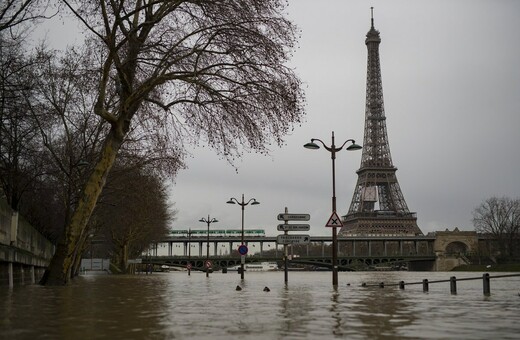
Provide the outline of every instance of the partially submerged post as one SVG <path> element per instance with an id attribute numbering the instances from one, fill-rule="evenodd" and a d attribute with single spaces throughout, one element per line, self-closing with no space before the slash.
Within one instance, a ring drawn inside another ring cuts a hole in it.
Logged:
<path id="1" fill-rule="evenodd" d="M 483 273 L 483 294 L 487 296 L 491 295 L 490 294 L 490 277 L 489 273 L 485 273 L 484 275 Z"/>
<path id="2" fill-rule="evenodd" d="M 423 292 L 428 292 L 429 290 L 429 283 L 428 279 L 423 279 Z"/>
<path id="3" fill-rule="evenodd" d="M 457 277 L 454 276 L 450 277 L 450 290 L 451 294 L 457 294 L 457 291 L 456 278 Z"/>

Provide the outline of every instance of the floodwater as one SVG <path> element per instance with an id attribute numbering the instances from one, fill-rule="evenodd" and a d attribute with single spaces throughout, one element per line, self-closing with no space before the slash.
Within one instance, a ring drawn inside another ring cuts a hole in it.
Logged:
<path id="1" fill-rule="evenodd" d="M 483 296 L 482 280 L 457 281 L 457 295 L 450 294 L 450 282 L 430 283 L 428 292 L 423 292 L 422 284 L 407 285 L 403 291 L 397 286 L 387 286 L 401 281 L 412 282 L 446 280 L 451 277 L 481 277 L 483 273 L 377 272 L 339 272 L 339 289 L 332 289 L 332 272 L 289 272 L 289 286 L 284 285 L 284 272 L 246 272 L 244 282 L 236 272 L 212 273 L 207 279 L 204 273 L 171 272 L 129 276 L 101 275 L 88 275 L 79 277 L 68 287 L 43 287 L 36 285 L 11 288 L 2 287 L 0 291 L 0 339 L 278 339 L 330 339 L 337 338 L 362 339 L 518 339 L 520 335 L 520 277 L 491 279 L 491 296 Z M 376 285 L 381 282 L 386 282 L 383 289 Z M 377 286 L 362 287 L 363 282 Z M 236 290 L 237 285 L 242 287 L 241 291 Z M 262 291 L 267 285 L 269 292 Z"/>

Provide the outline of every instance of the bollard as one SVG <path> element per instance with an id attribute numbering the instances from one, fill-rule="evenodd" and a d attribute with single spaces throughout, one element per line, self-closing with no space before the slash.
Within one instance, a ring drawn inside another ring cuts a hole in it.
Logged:
<path id="1" fill-rule="evenodd" d="M 400 281 L 399 284 L 399 288 L 403 290 L 405 289 L 405 282 L 404 281 Z"/>
<path id="2" fill-rule="evenodd" d="M 489 296 L 490 294 L 490 277 L 489 273 L 485 273 L 484 275 L 483 273 L 483 293 L 485 296 Z"/>
<path id="3" fill-rule="evenodd" d="M 379 285 L 380 288 L 384 288 L 384 282 L 381 282 Z"/>
<path id="4" fill-rule="evenodd" d="M 428 292 L 429 290 L 429 284 L 428 279 L 423 279 L 423 292 Z"/>
<path id="5" fill-rule="evenodd" d="M 456 279 L 456 278 L 457 277 L 454 276 L 450 277 L 450 290 L 451 294 L 457 294 Z"/>

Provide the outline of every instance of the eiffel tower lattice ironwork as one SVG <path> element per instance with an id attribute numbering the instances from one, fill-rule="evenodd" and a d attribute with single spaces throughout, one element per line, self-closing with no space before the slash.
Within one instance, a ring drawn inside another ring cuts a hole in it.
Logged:
<path id="1" fill-rule="evenodd" d="M 383 99 L 379 51 L 379 45 L 381 41 L 379 33 L 374 27 L 374 20 L 372 13 L 371 26 L 365 40 L 368 52 L 365 126 L 363 148 L 360 168 L 357 172 L 358 178 L 349 211 L 342 219 L 343 227 L 339 234 L 348 235 L 421 235 L 422 233 L 417 224 L 416 214 L 409 211 L 396 176 L 397 168 L 393 165 L 389 148 Z"/>

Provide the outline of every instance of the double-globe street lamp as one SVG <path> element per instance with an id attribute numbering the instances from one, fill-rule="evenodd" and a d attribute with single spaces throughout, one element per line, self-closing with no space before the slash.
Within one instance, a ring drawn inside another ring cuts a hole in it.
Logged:
<path id="1" fill-rule="evenodd" d="M 254 198 L 250 198 L 246 203 L 244 200 L 244 194 L 242 194 L 242 198 L 241 202 L 239 201 L 235 198 L 234 197 L 229 199 L 226 203 L 231 204 L 239 204 L 241 207 L 242 214 L 241 215 L 241 245 L 244 245 L 244 209 L 250 202 L 252 206 L 253 205 L 257 205 L 261 203 Z M 243 281 L 244 277 L 244 262 L 246 261 L 241 261 L 240 271 L 241 273 L 241 278 Z"/>
<path id="2" fill-rule="evenodd" d="M 206 218 L 202 218 L 198 221 L 201 222 L 207 223 L 207 253 L 205 266 L 206 268 L 206 277 L 209 277 L 210 264 L 209 259 L 209 247 L 210 249 L 209 240 L 209 228 L 211 223 L 215 223 L 219 221 L 218 220 L 214 218 L 210 218 L 209 214 L 206 220 Z"/>
<path id="3" fill-rule="evenodd" d="M 311 142 L 304 145 L 305 148 L 315 150 L 321 147 L 315 143 L 316 141 L 321 143 L 325 149 L 331 153 L 332 165 L 332 214 L 336 213 L 336 205 L 335 182 L 335 163 L 336 153 L 342 150 L 346 143 L 351 142 L 351 144 L 345 149 L 348 151 L 353 151 L 357 150 L 362 149 L 362 146 L 355 144 L 355 140 L 351 139 L 346 140 L 340 147 L 335 147 L 334 131 L 332 131 L 332 142 L 329 148 L 322 140 L 314 138 L 311 139 Z M 337 230 L 334 225 L 332 228 L 332 283 L 334 287 L 338 287 L 338 282 L 337 247 Z"/>

